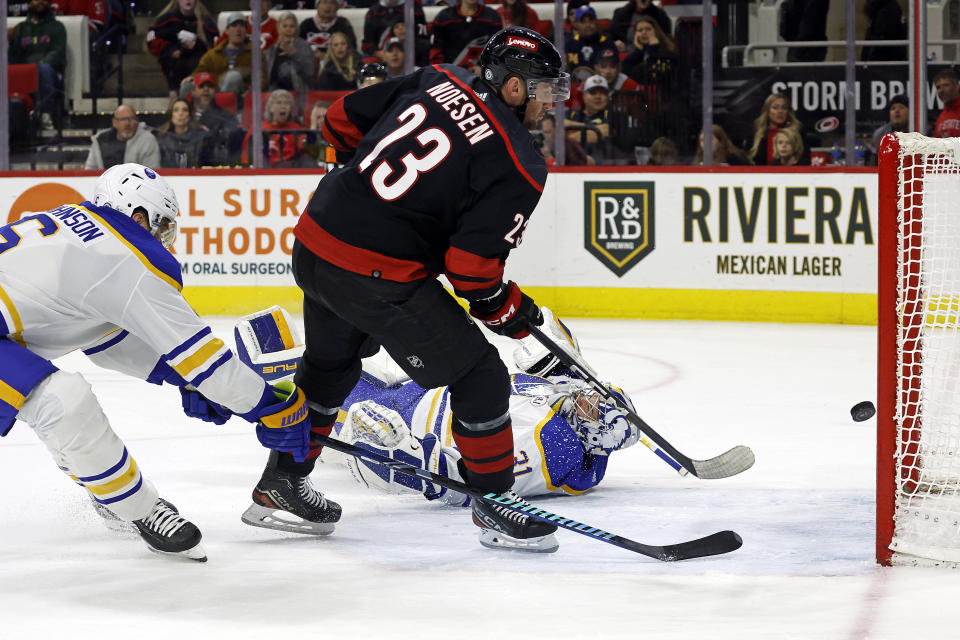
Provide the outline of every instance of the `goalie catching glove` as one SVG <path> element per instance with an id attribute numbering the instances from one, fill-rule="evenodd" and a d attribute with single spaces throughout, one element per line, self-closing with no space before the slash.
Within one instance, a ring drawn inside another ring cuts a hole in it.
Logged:
<path id="1" fill-rule="evenodd" d="M 470 304 L 470 314 L 479 320 L 489 329 L 497 334 L 517 339 L 523 338 L 530 335 L 526 328 L 530 325 L 539 326 L 544 322 L 540 309 L 532 299 L 521 291 L 515 282 L 511 281 L 502 285 L 499 292 L 493 297 L 475 302 Z"/>

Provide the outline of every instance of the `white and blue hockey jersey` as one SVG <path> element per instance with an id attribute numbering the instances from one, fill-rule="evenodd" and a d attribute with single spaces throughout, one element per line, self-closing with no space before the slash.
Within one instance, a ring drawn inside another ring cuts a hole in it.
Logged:
<path id="1" fill-rule="evenodd" d="M 600 483 L 606 470 L 607 456 L 592 455 L 585 452 L 575 430 L 559 412 L 560 401 L 551 404 L 550 397 L 555 395 L 554 387 L 548 379 L 521 373 L 511 375 L 510 412 L 514 437 L 514 490 L 522 496 L 528 497 L 558 492 L 578 495 Z M 371 375 L 364 373 L 361 380 L 345 401 L 344 408 L 348 410 L 351 404 L 365 400 L 371 400 L 398 412 L 410 427 L 413 435 L 419 439 L 428 434 L 434 434 L 443 446 L 454 447 L 451 425 L 453 418 L 449 403 L 448 387 L 426 390 L 411 381 L 390 388 Z M 341 411 L 334 429 L 339 435 L 347 411 Z"/>
<path id="2" fill-rule="evenodd" d="M 182 282 L 178 261 L 149 232 L 127 216 L 112 209 L 87 203 L 64 205 L 0 228 L 0 435 L 6 434 L 30 389 L 53 370 L 49 360 L 81 348 L 96 364 L 153 382 L 160 382 L 173 371 L 210 399 L 240 414 L 250 411 L 265 392 L 265 382 L 250 369 L 242 364 L 191 308 L 181 294 Z"/>

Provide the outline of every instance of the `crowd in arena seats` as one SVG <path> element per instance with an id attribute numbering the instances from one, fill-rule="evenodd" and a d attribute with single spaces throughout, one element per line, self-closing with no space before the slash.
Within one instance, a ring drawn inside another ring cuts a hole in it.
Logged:
<path id="1" fill-rule="evenodd" d="M 417 0 L 414 12 L 414 51 L 407 51 L 403 0 L 228 0 L 218 20 L 201 0 L 171 0 L 152 19 L 145 41 L 169 92 L 170 108 L 152 133 L 128 105 L 120 105 L 110 127 L 93 135 L 88 167 L 158 153 L 158 167 L 233 166 L 252 163 L 252 75 L 254 55 L 260 55 L 264 162 L 269 166 L 315 166 L 324 156 L 318 116 L 339 93 L 355 90 L 360 84 L 403 75 L 408 57 L 415 68 L 434 63 L 453 63 L 476 71 L 477 58 L 487 38 L 504 26 L 521 25 L 554 39 L 553 22 L 530 6 L 539 0 L 506 0 L 490 7 L 481 0 Z M 566 163 L 603 165 L 703 163 L 703 131 L 696 94 L 700 50 L 699 31 L 682 30 L 659 4 L 665 0 L 628 0 L 616 9 L 604 5 L 600 14 L 588 0 L 567 0 L 564 25 L 565 62 L 574 82 L 562 122 Z M 36 120 L 51 128 L 63 103 L 64 35 L 55 15 L 68 12 L 88 14 L 96 29 L 122 15 L 123 0 L 30 0 L 7 5 L 11 15 L 22 13 L 30 17 L 10 32 L 10 62 L 37 64 Z M 801 124 L 787 95 L 777 93 L 767 96 L 749 136 L 734 125 L 735 138 L 717 121 L 711 135 L 714 165 L 810 165 L 819 142 L 811 122 Z M 784 0 L 780 33 L 787 40 L 824 40 L 822 10 L 829 0 Z M 931 134 L 960 136 L 960 75 L 950 69 L 936 76 L 937 93 L 946 105 Z M 864 8 L 870 37 L 879 40 L 904 38 L 902 13 L 896 0 L 870 0 Z M 883 133 L 909 129 L 909 105 L 905 96 L 892 96 L 887 106 L 891 119 L 866 143 L 874 152 Z M 556 115 L 543 120 L 538 140 L 549 161 L 554 161 Z M 863 60 L 902 59 L 901 47 L 863 47 Z M 790 60 L 822 60 L 824 46 L 790 49 Z M 242 11 L 257 4 L 261 14 L 259 43 L 251 42 L 252 24 Z M 362 31 L 341 15 L 343 7 L 365 10 Z M 423 5 L 443 7 L 428 21 Z"/>

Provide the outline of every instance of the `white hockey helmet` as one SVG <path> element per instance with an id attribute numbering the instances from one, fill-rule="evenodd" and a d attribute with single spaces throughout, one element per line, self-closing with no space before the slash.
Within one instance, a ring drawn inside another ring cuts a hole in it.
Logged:
<path id="1" fill-rule="evenodd" d="M 107 206 L 131 217 L 138 210 L 145 212 L 149 222 L 151 233 L 166 247 L 172 246 L 177 234 L 177 216 L 179 212 L 179 206 L 174 192 L 165 179 L 148 167 L 134 163 L 125 163 L 108 168 L 97 180 L 93 202 L 98 206 Z"/>

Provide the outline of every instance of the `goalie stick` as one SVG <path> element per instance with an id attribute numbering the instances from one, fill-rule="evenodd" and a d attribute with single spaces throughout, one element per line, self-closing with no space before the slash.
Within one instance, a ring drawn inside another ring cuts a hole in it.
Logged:
<path id="1" fill-rule="evenodd" d="M 360 459 L 365 459 L 391 468 L 406 475 L 418 477 L 432 483 L 472 497 L 501 505 L 511 510 L 612 545 L 663 561 L 675 561 L 722 554 L 731 552 L 741 547 L 742 539 L 737 533 L 727 530 L 694 540 L 664 546 L 644 544 L 550 512 L 529 504 L 523 504 L 501 494 L 474 489 L 461 482 L 379 454 L 375 452 L 326 436 L 314 433 L 311 438 L 325 446 Z"/>
<path id="2" fill-rule="evenodd" d="M 715 457 L 705 460 L 694 460 L 680 452 L 633 411 L 622 402 L 591 373 L 587 365 L 574 356 L 566 352 L 536 326 L 529 325 L 528 331 L 563 364 L 576 372 L 596 391 L 608 401 L 616 404 L 641 432 L 640 441 L 676 470 L 683 476 L 690 473 L 701 479 L 719 479 L 739 474 L 748 469 L 754 464 L 755 458 L 751 449 L 743 445 L 739 445 Z"/>

